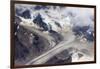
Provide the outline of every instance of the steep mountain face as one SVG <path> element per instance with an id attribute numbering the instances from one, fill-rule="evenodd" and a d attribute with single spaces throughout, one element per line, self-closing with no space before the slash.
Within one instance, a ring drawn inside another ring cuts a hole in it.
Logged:
<path id="1" fill-rule="evenodd" d="M 43 28 L 44 31 L 47 31 L 48 29 L 48 27 L 46 23 L 45 22 L 44 23 L 40 14 L 39 13 L 33 21 L 34 23 L 38 25 L 38 26 Z"/>
<path id="2" fill-rule="evenodd" d="M 26 19 L 30 19 L 31 18 L 31 14 L 29 10 L 24 10 L 26 11 L 22 12 L 21 18 L 22 17 Z"/>
<path id="3" fill-rule="evenodd" d="M 34 7 L 34 10 L 39 10 L 44 9 L 42 10 L 49 9 L 49 7 L 40 5 L 38 5 Z"/>
<path id="4" fill-rule="evenodd" d="M 88 40 L 89 41 L 93 41 L 94 39 L 93 32 L 94 34 L 93 30 L 91 30 L 89 26 L 81 26 L 83 27 L 79 26 L 75 26 L 74 28 L 73 26 L 73 31 L 76 36 L 82 36 Z"/>
<path id="5" fill-rule="evenodd" d="M 78 58 L 84 56 L 83 51 L 80 51 L 82 46 L 82 48 L 85 48 L 86 51 L 88 47 L 86 46 L 92 47 L 94 47 L 90 45 L 93 44 L 94 40 L 94 26 L 93 21 L 94 19 L 90 8 L 90 10 L 80 8 L 68 7 L 50 6 L 32 5 L 25 5 L 17 4 L 15 7 L 15 20 L 14 24 L 15 42 L 15 52 L 16 64 L 25 64 L 32 59 L 36 58 L 44 53 L 45 53 L 50 50 L 54 48 L 58 45 L 58 46 L 63 44 L 72 39 L 72 35 L 76 37 L 75 38 L 72 47 L 69 48 L 63 51 L 56 55 L 46 62 L 46 64 L 56 64 L 70 63 L 74 60 L 73 56 Z M 69 49 L 73 47 L 75 46 L 75 52 L 73 52 L 73 51 Z M 79 52 L 76 52 L 76 49 L 78 49 Z M 84 40 L 82 44 L 81 41 L 81 40 Z M 77 54 L 77 56 L 74 55 Z M 64 45 L 67 46 L 69 45 Z M 91 49 L 90 47 L 89 50 Z M 69 53 L 72 52 L 74 53 Z M 52 60 L 53 62 L 50 61 Z M 81 49 L 83 50 L 85 49 Z M 71 39 L 68 39 L 69 38 Z M 87 43 L 84 43 L 85 42 Z M 82 45 L 79 45 L 80 44 Z M 53 61 L 54 60 L 56 61 Z"/>

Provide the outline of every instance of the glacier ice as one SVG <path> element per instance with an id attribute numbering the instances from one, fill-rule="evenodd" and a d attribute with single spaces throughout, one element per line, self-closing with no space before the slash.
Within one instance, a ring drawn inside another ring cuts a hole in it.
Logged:
<path id="1" fill-rule="evenodd" d="M 86 61 L 90 61 L 94 59 L 93 56 L 94 52 L 93 48 L 94 38 L 94 17 L 93 13 L 94 13 L 92 8 L 87 8 L 69 7 L 51 6 L 34 5 L 22 4 L 16 4 L 15 7 L 15 20 L 14 24 L 15 42 L 15 63 L 16 65 L 21 64 L 42 64 L 40 63 L 47 64 L 64 64 L 74 62 Z M 58 48 L 57 49 L 55 53 L 53 53 L 56 48 Z M 89 54 L 87 54 L 84 50 L 89 52 Z M 51 52 L 52 50 L 51 55 L 47 55 Z M 63 46 L 60 48 L 55 47 L 58 46 L 58 47 Z M 69 41 L 69 44 L 66 43 Z M 43 59 L 44 57 L 46 59 Z M 67 49 L 62 49 L 65 48 Z M 92 48 L 92 53 L 91 51 Z M 57 51 L 57 55 L 56 53 Z M 43 58 L 41 58 L 42 56 Z M 81 41 L 82 40 L 84 41 Z"/>

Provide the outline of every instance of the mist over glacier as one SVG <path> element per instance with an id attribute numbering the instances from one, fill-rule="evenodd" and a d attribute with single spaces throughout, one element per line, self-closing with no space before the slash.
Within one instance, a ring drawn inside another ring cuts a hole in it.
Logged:
<path id="1" fill-rule="evenodd" d="M 15 24 L 14 22 L 15 28 L 15 35 L 16 41 L 15 39 L 16 49 L 15 51 L 16 55 L 16 64 L 46 64 L 55 64 L 59 62 L 60 63 L 67 63 L 85 61 L 90 61 L 94 59 L 93 56 L 93 51 L 91 52 L 92 47 L 93 49 L 94 37 L 94 10 L 91 8 L 72 7 L 67 7 L 61 6 L 63 7 L 58 6 L 54 6 L 48 5 L 49 6 L 41 5 L 36 5 L 20 4 L 16 4 L 15 7 Z M 55 53 L 49 55 L 45 53 L 50 53 L 50 51 L 54 52 L 55 51 Z M 53 60 L 55 59 L 57 61 L 51 62 L 49 61 Z M 71 44 L 67 44 L 68 41 Z M 82 58 L 80 60 L 80 54 Z M 44 55 L 47 56 L 43 58 Z M 87 51 L 87 52 L 84 52 L 84 50 Z M 57 51 L 54 50 L 58 49 Z M 88 51 L 90 53 L 87 53 Z M 61 49 L 59 48 L 62 47 Z"/>

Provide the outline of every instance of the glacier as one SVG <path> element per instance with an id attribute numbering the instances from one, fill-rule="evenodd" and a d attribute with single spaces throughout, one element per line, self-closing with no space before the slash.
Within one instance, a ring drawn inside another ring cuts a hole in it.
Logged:
<path id="1" fill-rule="evenodd" d="M 34 64 L 32 65 L 39 64 L 65 64 L 74 62 L 89 61 L 93 61 L 94 59 L 94 20 L 94 11 L 92 8 L 88 8 L 70 7 L 64 7 L 48 5 L 49 6 L 39 5 L 20 4 L 15 4 L 15 16 L 14 27 L 15 45 L 15 64 L 18 65 L 27 65 Z M 84 52 L 85 51 L 87 52 Z"/>

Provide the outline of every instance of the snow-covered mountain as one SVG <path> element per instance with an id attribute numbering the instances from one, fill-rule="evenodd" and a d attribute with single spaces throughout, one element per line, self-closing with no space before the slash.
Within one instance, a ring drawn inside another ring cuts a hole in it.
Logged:
<path id="1" fill-rule="evenodd" d="M 80 41 L 83 40 L 90 42 L 93 42 L 94 40 L 94 17 L 93 9 L 89 8 L 84 8 L 68 7 L 52 6 L 34 5 L 20 4 L 16 4 L 15 7 L 15 23 L 14 21 L 15 29 L 15 36 L 17 40 L 15 41 L 17 46 L 16 47 L 16 57 L 20 58 L 26 57 L 29 52 L 29 50 L 31 50 L 30 52 L 34 52 L 39 53 L 38 55 L 34 55 L 34 57 L 38 56 L 42 53 L 54 47 L 58 44 L 63 41 L 68 41 L 68 38 L 71 39 L 72 35 L 75 36 L 76 41 L 79 37 Z M 18 48 L 23 48 L 25 49 L 20 49 Z M 33 56 L 32 53 L 31 55 Z M 17 52 L 18 50 L 18 54 Z M 25 59 L 27 58 L 23 58 Z M 24 61 L 23 62 L 24 64 Z"/>
<path id="2" fill-rule="evenodd" d="M 81 33 L 77 33 L 80 31 L 83 32 L 83 30 L 85 30 L 84 36 L 85 34 L 87 39 L 88 39 L 87 35 L 88 36 L 92 38 L 93 36 L 94 27 L 93 18 L 93 10 L 88 8 L 81 8 L 67 7 L 51 6 L 34 5 L 25 5 L 27 4 L 23 5 L 17 4 L 15 5 L 16 9 L 16 16 L 20 17 L 24 20 L 21 20 L 29 24 L 30 23 L 36 24 L 32 26 L 39 28 L 40 30 L 40 28 L 45 31 L 49 31 L 51 30 L 61 33 L 61 31 L 66 32 L 73 28 L 75 33 L 79 34 Z M 88 29 L 83 29 L 87 26 L 89 26 L 89 28 Z M 79 30 L 75 30 L 76 27 Z M 78 27 L 84 28 L 80 30 L 81 29 Z M 92 40 L 94 39 L 90 39 Z M 92 34 L 89 34 L 90 33 Z"/>

